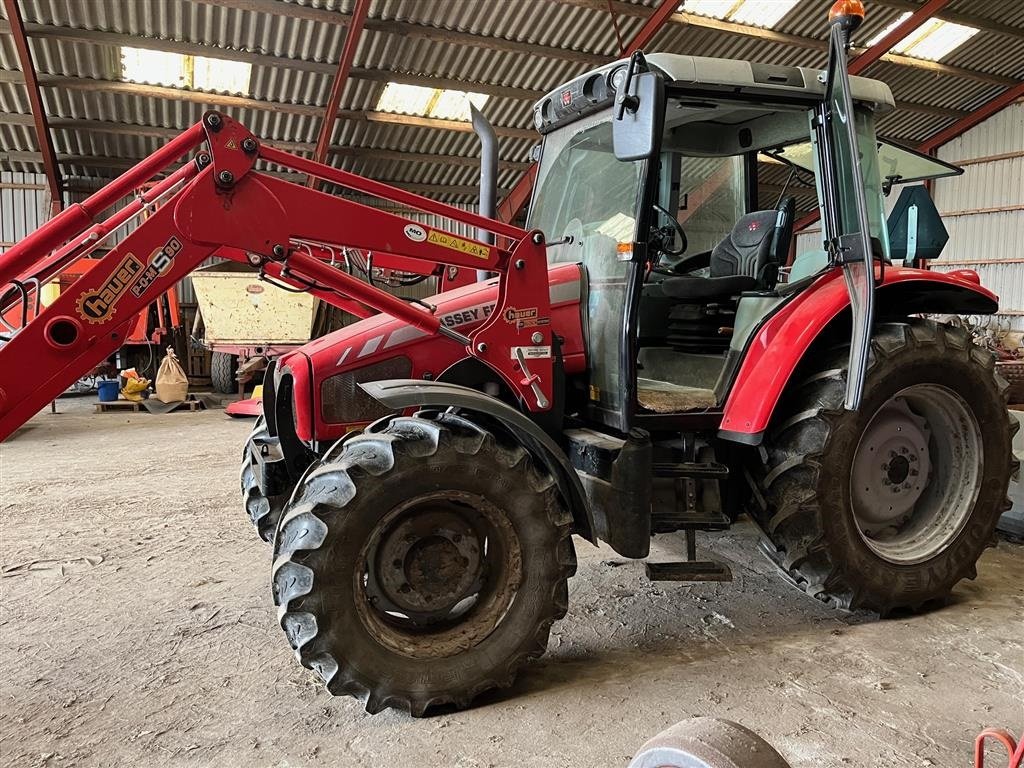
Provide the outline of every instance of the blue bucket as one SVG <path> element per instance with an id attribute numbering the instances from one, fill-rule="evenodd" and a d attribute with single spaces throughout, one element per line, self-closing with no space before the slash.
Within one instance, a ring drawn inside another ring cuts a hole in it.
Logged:
<path id="1" fill-rule="evenodd" d="M 105 380 L 97 383 L 98 398 L 100 402 L 111 402 L 118 400 L 119 386 L 118 380 Z"/>

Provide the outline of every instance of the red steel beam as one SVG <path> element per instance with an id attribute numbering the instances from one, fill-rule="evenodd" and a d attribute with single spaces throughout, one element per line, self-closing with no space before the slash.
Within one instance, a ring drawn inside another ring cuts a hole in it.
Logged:
<path id="1" fill-rule="evenodd" d="M 356 0 L 336 74 L 320 129 L 316 146 L 314 151 L 313 160 L 318 163 L 325 163 L 343 92 L 351 71 L 356 51 L 369 11 L 370 0 Z M 316 182 L 315 177 L 309 177 L 308 186 L 313 186 Z M 14 2 L 14 0 L 5 0 L 5 2 Z"/>
<path id="2" fill-rule="evenodd" d="M 28 42 L 20 9 L 17 0 L 3 0 L 12 36 L 19 60 L 32 112 L 37 143 L 41 154 L 46 178 L 51 197 L 51 216 L 55 215 L 63 209 L 62 181 L 49 127 L 42 101 L 34 64 Z"/>
<path id="3" fill-rule="evenodd" d="M 1024 97 L 1024 81 L 1014 87 L 1010 88 L 982 105 L 967 115 L 928 139 L 918 147 L 919 151 L 928 153 L 956 138 L 975 126 L 1016 101 Z"/>
<path id="4" fill-rule="evenodd" d="M 658 7 L 628 44 L 622 53 L 623 57 L 629 56 L 647 45 L 668 21 L 679 6 L 679 0 L 662 0 Z M 536 175 L 536 166 L 534 165 L 522 176 L 520 180 L 498 207 L 497 218 L 505 222 L 511 222 L 529 201 Z"/>
<path id="5" fill-rule="evenodd" d="M 854 75 L 859 74 L 888 53 L 898 43 L 907 37 L 949 4 L 950 0 L 929 0 L 875 44 L 864 51 L 849 64 L 849 74 Z"/>

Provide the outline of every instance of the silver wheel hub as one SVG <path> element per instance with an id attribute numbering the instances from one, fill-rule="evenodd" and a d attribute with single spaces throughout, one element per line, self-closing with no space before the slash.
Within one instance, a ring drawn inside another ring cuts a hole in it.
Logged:
<path id="1" fill-rule="evenodd" d="M 893 398 L 874 417 L 859 446 L 851 480 L 858 517 L 866 528 L 865 533 L 871 533 L 871 527 L 880 528 L 903 521 L 915 506 L 928 482 L 931 469 L 929 450 L 930 429 L 925 419 L 913 413 L 909 408 L 904 398 Z"/>
<path id="2" fill-rule="evenodd" d="M 955 541 L 972 515 L 980 489 L 983 463 L 982 432 L 972 409 L 959 394 L 941 384 L 923 383 L 904 388 L 881 406 L 870 420 L 855 451 L 850 472 L 850 493 L 854 518 L 862 540 L 881 558 L 898 565 L 917 564 L 941 554 Z"/>

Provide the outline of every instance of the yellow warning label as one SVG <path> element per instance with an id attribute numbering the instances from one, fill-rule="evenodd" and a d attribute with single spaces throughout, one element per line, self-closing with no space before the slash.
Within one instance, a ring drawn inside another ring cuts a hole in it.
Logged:
<path id="1" fill-rule="evenodd" d="M 464 239 L 451 234 L 435 230 L 430 230 L 427 240 L 429 243 L 457 251 L 483 259 L 489 258 L 489 249 L 487 246 Z"/>

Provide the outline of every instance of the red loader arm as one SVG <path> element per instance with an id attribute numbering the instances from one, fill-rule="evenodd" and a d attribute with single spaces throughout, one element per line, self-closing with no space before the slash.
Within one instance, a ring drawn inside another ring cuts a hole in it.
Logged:
<path id="1" fill-rule="evenodd" d="M 444 335 L 492 368 L 532 410 L 546 411 L 552 398 L 552 336 L 546 258 L 542 233 L 528 231 L 264 146 L 241 123 L 211 111 L 199 123 L 85 201 L 62 212 L 0 256 L 0 295 L 6 294 L 9 284 L 32 276 L 47 280 L 159 197 L 167 200 L 102 260 L 0 348 L 0 441 L 8 436 L 78 378 L 121 346 L 136 313 L 214 253 L 243 261 L 292 286 L 305 289 L 342 308 L 382 311 L 426 332 Z M 402 300 L 329 264 L 330 245 L 343 245 L 416 261 L 429 273 L 435 264 L 497 272 L 500 278 L 496 311 L 467 337 L 445 327 L 433 312 Z M 400 216 L 311 189 L 253 169 L 258 159 L 397 203 L 493 232 L 499 245 L 492 245 L 420 224 Z M 205 140 L 210 147 L 121 212 L 96 224 L 99 214 Z"/>

